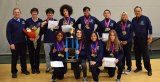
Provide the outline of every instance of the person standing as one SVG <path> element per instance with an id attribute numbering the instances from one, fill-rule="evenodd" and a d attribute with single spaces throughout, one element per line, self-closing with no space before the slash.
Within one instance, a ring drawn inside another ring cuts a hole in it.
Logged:
<path id="1" fill-rule="evenodd" d="M 41 38 L 40 34 L 38 34 L 39 36 L 35 39 L 27 37 L 27 43 L 29 52 L 29 56 L 30 60 L 31 68 L 33 74 L 37 73 L 38 75 L 40 73 L 39 66 L 40 62 L 39 61 L 40 57 L 40 53 L 39 55 L 40 51 Z M 42 19 L 38 18 L 37 16 L 39 12 L 37 8 L 32 8 L 30 12 L 32 16 L 32 17 L 27 19 L 26 22 L 26 28 L 35 29 L 35 30 L 40 29 L 40 24 L 41 26 Z M 36 43 L 33 42 L 36 41 Z"/>
<path id="2" fill-rule="evenodd" d="M 19 56 L 20 58 L 21 72 L 26 75 L 27 75 L 31 74 L 27 71 L 26 56 L 26 40 L 24 32 L 22 31 L 25 27 L 25 20 L 19 16 L 21 15 L 21 10 L 18 8 L 14 8 L 13 11 L 13 16 L 15 16 L 11 19 L 9 21 L 7 25 L 6 31 L 6 35 L 8 42 L 10 46 L 11 54 L 12 52 L 11 59 L 11 68 L 12 78 L 17 78 L 17 73 L 18 71 L 16 65 L 17 67 L 17 63 Z"/>
<path id="3" fill-rule="evenodd" d="M 124 51 L 124 55 L 122 60 L 123 64 L 123 72 L 122 73 L 128 74 L 131 70 L 132 63 L 131 60 L 131 53 L 132 43 L 133 33 L 133 29 L 131 23 L 128 19 L 128 16 L 126 12 L 123 12 L 121 15 L 121 19 L 117 24 L 117 31 L 118 37 L 122 45 L 123 51 Z M 125 63 L 127 66 L 127 70 L 125 70 Z"/>
<path id="4" fill-rule="evenodd" d="M 137 69 L 134 72 L 136 73 L 141 71 L 142 70 L 141 61 L 141 55 L 143 58 L 144 66 L 145 68 L 148 72 L 148 76 L 152 76 L 152 70 L 150 60 L 150 56 L 148 52 L 148 45 L 150 45 L 152 41 L 152 27 L 150 19 L 146 16 L 142 15 L 142 8 L 140 6 L 136 6 L 134 9 L 134 10 L 136 17 L 135 17 L 132 19 L 133 31 L 135 35 L 134 36 L 134 49 L 135 53 L 136 65 Z"/>

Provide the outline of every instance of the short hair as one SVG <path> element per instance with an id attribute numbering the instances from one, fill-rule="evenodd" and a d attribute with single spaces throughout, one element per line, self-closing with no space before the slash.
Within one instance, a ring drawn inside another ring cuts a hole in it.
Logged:
<path id="1" fill-rule="evenodd" d="M 67 9 L 69 16 L 71 16 L 73 12 L 72 6 L 68 5 L 69 4 L 65 4 L 61 6 L 60 9 L 60 13 L 63 17 L 64 15 L 63 13 L 64 9 Z"/>
<path id="2" fill-rule="evenodd" d="M 83 9 L 83 13 L 84 12 L 88 9 L 90 12 L 90 8 L 87 6 L 86 5 Z"/>
<path id="3" fill-rule="evenodd" d="M 142 7 L 138 6 L 137 5 L 134 9 L 134 11 L 138 8 L 140 8 L 142 12 Z"/>
<path id="4" fill-rule="evenodd" d="M 39 13 L 38 8 L 32 8 L 30 12 L 32 15 L 32 11 L 33 13 L 34 11 L 38 13 L 37 14 Z"/>
<path id="5" fill-rule="evenodd" d="M 51 13 L 53 13 L 53 15 L 55 11 L 53 10 L 55 9 L 49 8 L 47 9 L 46 10 L 46 14 Z"/>
<path id="6" fill-rule="evenodd" d="M 21 14 L 21 12 L 20 8 L 14 8 L 13 11 L 14 14 L 14 11 L 18 9 L 20 12 Z"/>
<path id="7" fill-rule="evenodd" d="M 111 15 L 111 11 L 107 9 L 105 10 L 104 11 L 105 14 L 105 11 L 108 11 Z"/>

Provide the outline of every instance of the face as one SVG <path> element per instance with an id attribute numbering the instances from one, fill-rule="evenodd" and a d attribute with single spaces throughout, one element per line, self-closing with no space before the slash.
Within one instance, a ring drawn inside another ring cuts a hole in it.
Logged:
<path id="1" fill-rule="evenodd" d="M 112 31 L 110 35 L 111 42 L 114 42 L 115 38 L 115 35 Z"/>
<path id="2" fill-rule="evenodd" d="M 91 38 L 91 39 L 94 43 L 97 39 L 97 37 L 95 33 L 92 33 Z"/>
<path id="3" fill-rule="evenodd" d="M 104 17 L 107 19 L 110 19 L 111 15 L 109 11 L 105 11 L 104 13 Z"/>
<path id="4" fill-rule="evenodd" d="M 137 8 L 134 10 L 136 17 L 140 17 L 142 14 L 142 10 L 139 8 Z"/>
<path id="5" fill-rule="evenodd" d="M 57 40 L 60 41 L 63 39 L 63 34 L 61 33 L 60 32 L 57 36 Z"/>
<path id="6" fill-rule="evenodd" d="M 84 12 L 84 16 L 88 17 L 89 15 L 90 17 L 90 10 L 88 9 L 87 8 Z"/>
<path id="7" fill-rule="evenodd" d="M 121 17 L 123 21 L 124 19 L 124 21 L 128 20 L 128 18 L 127 14 L 123 13 Z"/>
<path id="8" fill-rule="evenodd" d="M 52 12 L 48 12 L 50 13 L 47 13 L 47 17 L 48 19 L 52 19 L 54 14 Z"/>
<path id="9" fill-rule="evenodd" d="M 13 14 L 15 18 L 20 18 L 21 12 L 19 9 L 17 9 L 13 11 Z"/>
<path id="10" fill-rule="evenodd" d="M 82 33 L 79 29 L 76 33 L 76 37 L 79 38 L 83 37 L 82 36 Z"/>
<path id="11" fill-rule="evenodd" d="M 33 11 L 31 14 L 33 18 L 37 18 L 38 13 L 36 12 L 38 11 Z"/>
<path id="12" fill-rule="evenodd" d="M 64 17 L 69 17 L 69 13 L 67 9 L 64 9 L 63 12 Z"/>

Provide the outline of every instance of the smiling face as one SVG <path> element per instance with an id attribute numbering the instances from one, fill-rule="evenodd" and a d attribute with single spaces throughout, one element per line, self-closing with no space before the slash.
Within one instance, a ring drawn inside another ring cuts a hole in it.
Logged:
<path id="1" fill-rule="evenodd" d="M 88 9 L 87 8 L 84 12 L 84 16 L 89 17 L 90 15 L 90 10 Z"/>
<path id="2" fill-rule="evenodd" d="M 80 39 L 82 38 L 82 33 L 79 29 L 76 33 L 76 37 Z"/>
<path id="3" fill-rule="evenodd" d="M 110 19 L 111 15 L 112 14 L 108 11 L 104 11 L 104 14 L 103 14 L 106 19 Z"/>
<path id="4" fill-rule="evenodd" d="M 128 20 L 128 17 L 126 13 L 122 13 L 121 18 L 124 22 L 125 21 Z"/>
<path id="5" fill-rule="evenodd" d="M 20 18 L 21 13 L 20 9 L 14 9 L 13 12 L 14 18 L 18 18 L 16 19 Z"/>
<path id="6" fill-rule="evenodd" d="M 67 9 L 64 9 L 63 12 L 64 17 L 69 17 L 69 13 Z"/>
<path id="7" fill-rule="evenodd" d="M 135 12 L 136 17 L 140 17 L 142 14 L 142 9 L 140 8 L 135 8 L 134 12 Z"/>
<path id="8" fill-rule="evenodd" d="M 48 12 L 47 15 L 48 20 L 49 19 L 53 19 L 53 15 L 55 15 L 51 12 Z"/>
<path id="9" fill-rule="evenodd" d="M 57 33 L 59 34 L 55 37 L 57 37 L 57 41 L 62 41 L 63 37 L 63 34 L 61 33 Z"/>
<path id="10" fill-rule="evenodd" d="M 95 33 L 92 33 L 91 38 L 91 39 L 93 42 L 97 41 L 97 37 L 98 38 Z"/>
<path id="11" fill-rule="evenodd" d="M 32 17 L 33 18 L 37 18 L 38 12 L 36 11 L 34 11 L 31 13 Z"/>
<path id="12" fill-rule="evenodd" d="M 116 37 L 115 36 L 114 32 L 111 32 L 109 37 L 112 43 L 113 42 L 114 42 Z"/>

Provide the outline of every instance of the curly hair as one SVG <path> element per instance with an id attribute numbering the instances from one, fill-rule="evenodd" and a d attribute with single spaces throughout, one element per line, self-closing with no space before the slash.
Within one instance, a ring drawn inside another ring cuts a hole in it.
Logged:
<path id="1" fill-rule="evenodd" d="M 65 15 L 63 13 L 64 9 L 67 9 L 69 14 L 69 16 L 71 16 L 73 12 L 72 6 L 68 5 L 69 4 L 65 4 L 61 6 L 60 9 L 60 13 L 63 17 Z"/>

